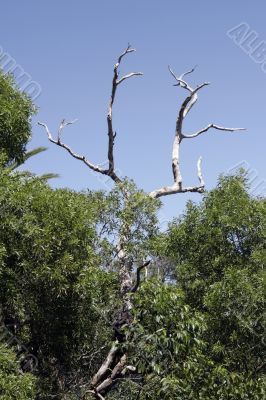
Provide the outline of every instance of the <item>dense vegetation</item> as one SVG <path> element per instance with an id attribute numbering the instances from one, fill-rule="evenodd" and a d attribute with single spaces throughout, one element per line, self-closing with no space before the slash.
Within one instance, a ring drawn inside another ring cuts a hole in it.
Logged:
<path id="1" fill-rule="evenodd" d="M 160 203 L 138 190 L 132 182 L 117 185 L 110 193 L 88 191 L 80 193 L 65 189 L 52 190 L 43 179 L 9 170 L 8 166 L 12 161 L 23 160 L 30 135 L 30 119 L 34 109 L 29 99 L 17 91 L 10 77 L 0 76 L 0 144 L 1 152 L 0 177 L 0 398 L 4 400 L 42 400 L 52 398 L 60 400 L 91 399 L 89 382 L 104 360 L 115 337 L 114 316 L 120 309 L 119 278 L 114 240 L 126 230 L 128 239 L 125 251 L 132 260 L 152 258 L 146 278 L 142 272 L 140 288 L 131 295 L 134 306 L 130 323 L 123 326 L 123 340 L 120 344 L 128 353 L 129 359 L 119 378 L 105 396 L 106 399 L 158 400 L 165 399 L 200 400 L 233 399 L 262 400 L 266 394 L 265 333 L 265 251 L 266 203 L 264 198 L 252 198 L 249 194 L 245 174 L 221 177 L 216 188 L 204 195 L 200 205 L 189 202 L 183 215 L 171 223 L 166 233 L 160 233 L 156 215 Z M 125 203 L 125 184 L 130 197 Z"/>
<path id="2" fill-rule="evenodd" d="M 35 114 L 36 109 L 26 94 L 21 93 L 15 85 L 13 77 L 10 75 L 6 75 L 0 70 L 0 145 L 0 149 L 5 149 L 7 163 L 14 161 L 22 161 L 26 146 L 31 136 L 31 117 Z"/>

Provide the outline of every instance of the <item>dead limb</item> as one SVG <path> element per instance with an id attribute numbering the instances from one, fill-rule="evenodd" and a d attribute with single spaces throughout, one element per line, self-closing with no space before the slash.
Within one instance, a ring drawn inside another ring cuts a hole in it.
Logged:
<path id="1" fill-rule="evenodd" d="M 95 172 L 105 175 L 109 176 L 115 183 L 121 183 L 122 179 L 119 177 L 115 171 L 114 154 L 114 145 L 115 141 L 116 133 L 113 128 L 113 106 L 118 86 L 123 82 L 128 79 L 134 76 L 139 76 L 144 75 L 140 72 L 132 72 L 123 76 L 119 80 L 119 73 L 118 69 L 122 60 L 126 55 L 136 51 L 129 44 L 126 49 L 118 58 L 117 62 L 114 67 L 113 74 L 112 87 L 111 94 L 109 102 L 107 115 L 108 137 L 108 167 L 109 168 L 105 169 L 93 163 L 87 159 L 85 155 L 81 155 L 75 152 L 69 145 L 65 144 L 62 140 L 62 134 L 65 127 L 74 123 L 75 121 L 68 122 L 63 119 L 60 124 L 58 131 L 57 137 L 54 138 L 46 123 L 38 122 L 39 125 L 44 127 L 50 142 L 59 146 L 63 148 L 74 158 L 81 161 L 88 167 Z"/>
<path id="2" fill-rule="evenodd" d="M 170 186 L 166 186 L 148 193 L 153 198 L 158 198 L 164 196 L 180 193 L 192 192 L 203 193 L 205 188 L 205 185 L 201 167 L 202 161 L 202 157 L 199 158 L 197 165 L 199 185 L 187 187 L 183 186 L 180 163 L 180 147 L 183 139 L 190 139 L 195 138 L 212 128 L 218 130 L 232 132 L 241 130 L 245 130 L 242 128 L 228 128 L 212 124 L 207 125 L 206 127 L 190 135 L 183 134 L 183 124 L 186 117 L 198 99 L 198 92 L 210 83 L 206 82 L 199 85 L 194 89 L 184 80 L 185 76 L 195 71 L 195 67 L 188 71 L 178 77 L 169 66 L 169 70 L 171 74 L 178 83 L 173 86 L 179 86 L 189 92 L 188 95 L 182 103 L 177 116 L 175 134 L 172 151 L 172 170 L 174 183 Z"/>

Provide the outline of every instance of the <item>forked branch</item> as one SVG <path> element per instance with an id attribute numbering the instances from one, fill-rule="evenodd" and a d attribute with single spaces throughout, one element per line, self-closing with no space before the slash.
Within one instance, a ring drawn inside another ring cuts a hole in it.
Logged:
<path id="1" fill-rule="evenodd" d="M 149 195 L 154 198 L 180 193 L 191 192 L 196 192 L 200 193 L 204 192 L 205 186 L 201 168 L 202 157 L 199 158 L 197 165 L 199 182 L 201 183 L 197 186 L 185 187 L 183 185 L 180 164 L 180 147 L 183 139 L 191 139 L 198 136 L 212 128 L 217 130 L 233 132 L 234 131 L 244 130 L 244 128 L 227 128 L 213 124 L 209 124 L 204 128 L 191 135 L 187 135 L 183 133 L 183 124 L 184 120 L 198 99 L 198 91 L 210 84 L 207 81 L 199 85 L 194 89 L 184 80 L 185 76 L 195 71 L 195 67 L 188 71 L 177 77 L 176 75 L 170 67 L 168 67 L 171 74 L 178 83 L 173 86 L 179 86 L 189 92 L 189 94 L 182 103 L 177 115 L 176 124 L 175 135 L 172 152 L 172 168 L 174 183 L 170 186 L 166 186 L 156 190 L 152 191 Z"/>
<path id="2" fill-rule="evenodd" d="M 75 121 L 68 122 L 63 119 L 60 124 L 57 135 L 57 138 L 55 139 L 46 124 L 41 122 L 38 122 L 39 125 L 44 127 L 50 142 L 59 146 L 63 148 L 73 157 L 81 161 L 88 167 L 95 172 L 101 173 L 101 174 L 109 176 L 114 182 L 118 183 L 122 182 L 121 178 L 117 175 L 115 171 L 114 154 L 114 145 L 116 134 L 113 128 L 113 120 L 112 116 L 113 112 L 113 106 L 116 94 L 117 88 L 121 83 L 130 78 L 134 76 L 144 75 L 140 72 L 132 72 L 123 76 L 119 80 L 119 73 L 118 69 L 122 60 L 126 55 L 136 51 L 129 44 L 124 52 L 119 56 L 117 62 L 114 67 L 114 71 L 112 83 L 112 89 L 108 107 L 107 117 L 108 135 L 108 168 L 103 168 L 89 161 L 85 156 L 86 155 L 81 155 L 72 150 L 73 149 L 62 141 L 62 134 L 65 127 L 74 123 Z"/>

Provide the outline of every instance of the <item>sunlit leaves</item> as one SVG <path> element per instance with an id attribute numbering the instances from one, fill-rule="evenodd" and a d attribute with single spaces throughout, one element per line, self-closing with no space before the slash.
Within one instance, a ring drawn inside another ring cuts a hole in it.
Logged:
<path id="1" fill-rule="evenodd" d="M 34 400 L 36 392 L 36 380 L 32 374 L 26 373 L 21 375 L 19 364 L 16 359 L 15 355 L 5 344 L 0 342 L 0 398 L 3 400 Z"/>
<path id="2" fill-rule="evenodd" d="M 26 147 L 31 135 L 31 118 L 36 110 L 32 103 L 30 98 L 25 94 L 20 92 L 18 88 L 17 88 L 11 75 L 5 75 L 0 69 L 0 147 L 0 151 L 5 151 L 7 158 L 7 164 L 14 162 L 22 162 Z"/>

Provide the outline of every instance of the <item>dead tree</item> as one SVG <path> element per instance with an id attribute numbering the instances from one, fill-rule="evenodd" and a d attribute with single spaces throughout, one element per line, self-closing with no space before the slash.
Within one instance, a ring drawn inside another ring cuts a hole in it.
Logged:
<path id="1" fill-rule="evenodd" d="M 172 162 L 173 184 L 169 186 L 162 187 L 147 194 L 152 198 L 158 198 L 164 196 L 180 193 L 191 192 L 204 193 L 205 185 L 201 169 L 202 157 L 199 158 L 197 165 L 199 185 L 195 186 L 183 186 L 180 164 L 180 147 L 183 140 L 196 138 L 211 129 L 230 132 L 244 130 L 243 128 L 228 128 L 211 123 L 205 127 L 192 134 L 185 134 L 183 131 L 183 124 L 185 119 L 197 101 L 199 91 L 210 83 L 205 82 L 193 88 L 189 85 L 185 79 L 186 76 L 194 72 L 195 67 L 179 76 L 177 76 L 169 66 L 169 71 L 176 82 L 173 86 L 179 86 L 188 93 L 177 114 L 174 140 L 172 151 Z M 98 165 L 93 163 L 84 155 L 77 154 L 72 148 L 63 142 L 62 138 L 62 134 L 65 127 L 74 123 L 75 121 L 68 122 L 62 119 L 56 136 L 52 135 L 48 127 L 44 122 L 37 123 L 45 128 L 49 141 L 64 149 L 73 157 L 83 163 L 93 171 L 103 175 L 109 176 L 113 180 L 115 184 L 119 184 L 123 183 L 123 179 L 117 175 L 115 167 L 114 152 L 116 133 L 113 127 L 113 108 L 118 86 L 131 77 L 144 75 L 140 72 L 132 72 L 125 75 L 120 78 L 118 69 L 123 59 L 126 55 L 136 51 L 129 45 L 121 55 L 120 55 L 114 67 L 111 94 L 109 102 L 107 116 L 108 138 L 108 168 L 103 168 Z M 100 368 L 92 378 L 88 392 L 92 393 L 97 399 L 104 399 L 103 395 L 110 390 L 116 379 L 124 374 L 126 370 L 134 370 L 133 366 L 127 366 L 127 354 L 120 351 L 119 338 L 112 346 Z M 130 310 L 133 306 L 129 294 L 136 291 L 140 284 L 140 273 L 143 268 L 147 267 L 150 261 L 146 261 L 138 267 L 135 274 L 132 269 L 132 261 L 128 260 L 126 252 L 124 250 L 124 245 L 127 241 L 127 229 L 124 229 L 124 234 L 119 239 L 117 243 L 117 251 L 119 263 L 119 273 L 121 288 L 120 292 L 123 300 L 123 308 L 122 312 L 126 314 L 128 318 L 127 323 L 130 324 Z M 117 326 L 122 325 L 117 319 Z M 125 199 L 128 194 L 125 191 Z"/>

